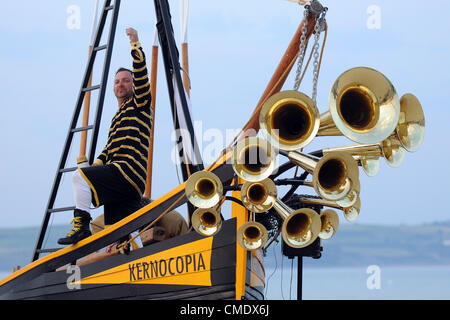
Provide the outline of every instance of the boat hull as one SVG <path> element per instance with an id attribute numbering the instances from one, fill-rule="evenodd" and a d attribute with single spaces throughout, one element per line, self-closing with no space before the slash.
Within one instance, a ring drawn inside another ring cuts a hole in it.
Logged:
<path id="1" fill-rule="evenodd" d="M 13 279 L 11 284 L 7 283 L 0 287 L 0 299 L 51 299 L 55 300 L 78 299 L 86 300 L 111 299 L 200 299 L 204 300 L 231 299 L 263 299 L 264 271 L 262 263 L 257 255 L 248 252 L 245 264 L 237 263 L 236 253 L 239 249 L 236 240 L 236 219 L 225 220 L 222 230 L 214 237 L 205 237 L 193 232 L 157 243 L 132 251 L 128 254 L 120 254 L 80 267 L 72 266 L 66 270 L 45 272 L 30 277 L 27 272 Z M 236 275 L 245 271 L 245 293 L 243 297 L 237 296 L 237 289 L 240 285 Z M 52 264 L 51 260 L 45 264 Z"/>

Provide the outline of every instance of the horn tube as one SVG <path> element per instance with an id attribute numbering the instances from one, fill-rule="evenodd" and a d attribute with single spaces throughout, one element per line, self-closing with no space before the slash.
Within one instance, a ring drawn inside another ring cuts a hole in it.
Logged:
<path id="1" fill-rule="evenodd" d="M 379 168 L 379 157 L 383 157 L 390 166 L 395 168 L 400 166 L 404 159 L 406 151 L 402 146 L 400 141 L 396 135 L 391 135 L 380 143 L 370 144 L 353 145 L 347 146 L 328 148 L 322 151 L 323 155 L 336 152 L 345 152 L 355 157 L 359 162 L 368 176 L 375 176 Z"/>
<path id="2" fill-rule="evenodd" d="M 257 250 L 263 247 L 267 241 L 268 237 L 268 233 L 266 228 L 260 223 L 252 221 L 250 221 L 243 224 L 239 229 L 237 233 L 237 239 L 239 244 L 245 249 L 250 251 Z"/>
<path id="3" fill-rule="evenodd" d="M 264 104 L 261 110 L 259 119 L 261 132 L 270 143 L 278 149 L 285 150 L 294 150 L 302 148 L 311 142 L 315 137 L 318 131 L 320 123 L 320 119 L 318 110 L 313 100 L 306 95 L 295 90 L 287 90 L 272 95 Z"/>
<path id="4" fill-rule="evenodd" d="M 214 173 L 207 171 L 198 171 L 190 176 L 186 183 L 185 190 L 186 196 L 189 202 L 195 206 L 199 208 L 209 208 L 214 206 L 218 204 L 220 200 L 223 196 L 223 185 L 220 179 Z"/>
<path id="5" fill-rule="evenodd" d="M 313 184 L 316 191 L 322 198 L 335 201 L 343 199 L 351 192 L 353 181 L 359 178 L 359 173 L 357 163 L 351 156 L 343 152 L 331 152 L 325 155 L 321 158 L 295 151 L 286 152 L 281 150 L 280 153 L 288 157 L 292 162 L 301 167 L 313 175 Z"/>
<path id="6" fill-rule="evenodd" d="M 191 218 L 192 222 L 192 225 L 195 231 L 200 234 L 204 236 L 212 236 L 216 234 L 220 231 L 222 224 L 222 220 L 218 212 L 212 208 L 199 208 L 194 211 Z"/>
<path id="7" fill-rule="evenodd" d="M 313 204 L 325 206 L 338 209 L 343 211 L 344 216 L 347 221 L 351 222 L 355 221 L 358 217 L 360 212 L 361 205 L 361 201 L 359 197 L 357 198 L 356 202 L 352 205 L 348 207 L 343 207 L 338 204 L 334 201 L 332 201 L 321 199 L 303 197 L 299 199 L 299 201 L 306 204 Z"/>
<path id="8" fill-rule="evenodd" d="M 233 169 L 238 176 L 247 181 L 254 182 L 263 180 L 271 175 L 275 167 L 276 161 L 276 155 L 271 144 L 267 140 L 257 137 L 248 137 L 239 141 L 234 148 L 231 159 Z"/>
<path id="9" fill-rule="evenodd" d="M 360 67 L 347 70 L 337 78 L 331 89 L 329 99 L 329 106 L 330 110 L 320 116 L 320 125 L 317 136 L 343 135 L 352 140 L 359 143 L 369 144 L 380 142 L 387 138 L 396 129 L 400 114 L 400 100 L 394 87 L 388 79 L 381 73 L 373 69 L 365 67 Z"/>

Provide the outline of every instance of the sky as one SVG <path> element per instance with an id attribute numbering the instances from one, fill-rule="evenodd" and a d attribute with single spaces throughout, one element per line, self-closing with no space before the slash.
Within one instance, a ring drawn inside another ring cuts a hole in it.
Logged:
<path id="1" fill-rule="evenodd" d="M 432 7 L 440 10 L 428 10 L 420 1 L 355 0 L 325 1 L 321 3 L 328 7 L 327 22 L 329 27 L 318 86 L 317 102 L 320 113 L 328 111 L 329 90 L 340 74 L 353 67 L 366 66 L 382 72 L 394 85 L 399 95 L 412 92 L 421 101 L 426 119 L 426 131 L 423 146 L 416 153 L 407 153 L 403 165 L 392 169 L 380 158 L 380 171 L 376 177 L 369 178 L 360 170 L 362 209 L 356 224 L 410 225 L 450 220 L 450 211 L 444 200 L 448 195 L 450 152 L 448 140 L 449 136 L 450 66 L 448 55 L 450 48 L 450 23 L 446 14 L 450 8 L 448 1 L 437 0 Z M 3 38 L 0 56 L 1 79 L 0 156 L 0 199 L 2 204 L 0 227 L 40 226 L 42 220 L 86 66 L 95 1 L 79 0 L 42 1 L 36 2 L 18 0 L 4 3 L 0 12 L 0 30 Z M 220 149 L 211 147 L 214 141 L 224 148 L 234 132 L 246 123 L 283 55 L 302 18 L 303 10 L 299 5 L 285 0 L 190 1 L 187 37 L 189 45 L 192 115 L 198 129 L 197 136 L 200 142 L 205 165 L 212 163 Z M 105 143 L 110 120 L 118 108 L 112 88 L 113 72 L 120 67 L 131 67 L 130 46 L 124 29 L 131 27 L 136 29 L 149 62 L 154 33 L 155 16 L 153 1 L 122 0 L 97 149 L 98 154 Z M 161 196 L 178 186 L 180 177 L 170 155 L 174 151 L 173 128 L 163 63 L 160 55 L 156 96 L 153 198 Z M 54 206 L 73 206 L 70 174 L 65 174 Z M 304 151 L 311 151 L 326 147 L 355 144 L 346 138 L 317 137 Z M 180 44 L 179 1 L 170 1 L 176 41 Z M 72 213 L 59 213 L 52 218 L 52 224 L 69 224 Z M 311 96 L 311 66 L 299 90 Z M 79 148 L 79 139 L 75 138 L 67 167 L 74 166 Z M 94 71 L 94 83 L 98 82 L 104 57 L 99 53 Z M 294 85 L 295 69 L 285 83 L 283 90 L 291 90 Z M 97 100 L 95 93 L 92 99 L 92 111 Z M 314 194 L 307 188 L 299 192 Z M 341 223 L 347 223 L 340 212 Z M 102 212 L 98 208 L 92 215 Z"/>

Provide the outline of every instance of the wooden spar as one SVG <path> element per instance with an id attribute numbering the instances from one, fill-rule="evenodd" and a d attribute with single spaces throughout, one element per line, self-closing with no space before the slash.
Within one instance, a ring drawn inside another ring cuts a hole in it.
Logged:
<path id="1" fill-rule="evenodd" d="M 188 0 L 181 0 L 180 3 L 181 30 L 181 41 L 182 57 L 183 79 L 183 84 L 188 97 L 190 97 L 190 91 L 191 85 L 189 75 L 189 63 L 188 54 L 187 31 L 188 9 L 189 4 Z"/>
<path id="2" fill-rule="evenodd" d="M 183 84 L 188 97 L 190 97 L 190 81 L 188 76 L 189 72 L 188 53 L 188 45 L 185 41 L 183 44 L 182 42 L 182 66 L 184 71 L 183 74 Z"/>
<path id="3" fill-rule="evenodd" d="M 77 162 L 78 166 L 84 166 L 89 165 L 88 160 L 86 156 L 87 134 L 87 130 L 83 130 L 81 133 L 80 150 L 79 157 L 77 158 Z M 85 94 L 84 101 L 83 113 L 82 122 L 82 127 L 88 127 L 91 93 L 91 91 L 87 91 Z M 99 0 L 97 0 L 95 6 L 92 26 L 90 43 L 89 48 L 89 57 L 92 53 L 94 38 L 94 33 L 96 28 Z M 88 83 L 87 87 L 92 87 L 92 82 L 93 72 L 91 72 Z"/>
<path id="4" fill-rule="evenodd" d="M 249 136 L 255 135 L 259 129 L 259 114 L 262 107 L 266 100 L 275 93 L 280 92 L 299 54 L 301 34 L 302 35 L 303 22 L 302 22 L 294 35 L 279 64 L 260 99 L 252 115 L 249 120 L 231 144 L 233 144 L 239 137 L 239 140 Z M 315 20 L 315 16 L 311 14 L 308 18 L 306 40 L 306 45 L 314 30 Z"/>
<path id="5" fill-rule="evenodd" d="M 154 143 L 155 113 L 156 97 L 157 77 L 158 55 L 158 40 L 157 31 L 155 27 L 154 42 L 152 47 L 151 78 L 150 84 L 151 88 L 151 98 L 152 121 L 151 132 L 149 144 L 148 154 L 147 169 L 146 188 L 144 194 L 146 198 L 151 198 L 152 184 L 152 177 L 153 157 Z"/>

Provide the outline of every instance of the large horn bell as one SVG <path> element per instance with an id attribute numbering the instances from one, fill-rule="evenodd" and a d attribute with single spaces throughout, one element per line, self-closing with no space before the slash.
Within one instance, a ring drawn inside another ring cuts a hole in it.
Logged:
<path id="1" fill-rule="evenodd" d="M 263 247 L 267 241 L 268 237 L 268 233 L 265 227 L 261 224 L 257 222 L 250 221 L 243 224 L 239 229 L 237 233 L 237 239 L 239 244 L 245 249 L 250 251 L 257 250 Z"/>
<path id="2" fill-rule="evenodd" d="M 258 182 L 245 182 L 241 189 L 241 199 L 244 205 L 248 210 L 252 212 L 259 213 L 265 212 L 272 208 L 276 200 L 277 196 L 277 190 L 276 186 L 274 182 L 268 178 Z"/>
<path id="3" fill-rule="evenodd" d="M 231 159 L 233 168 L 236 174 L 243 179 L 247 181 L 254 182 L 263 180 L 271 175 L 274 169 L 276 162 L 276 155 L 271 144 L 264 139 L 257 137 L 248 137 L 239 141 L 234 148 Z"/>
<path id="4" fill-rule="evenodd" d="M 302 248 L 307 246 L 316 240 L 321 230 L 321 222 L 318 212 L 308 208 L 304 208 L 294 211 L 278 199 L 273 206 L 274 209 L 283 220 L 281 233 L 284 241 L 288 245 L 295 248 Z"/>
<path id="5" fill-rule="evenodd" d="M 357 163 L 350 155 L 342 152 L 337 152 L 329 153 L 320 158 L 299 152 L 293 151 L 287 153 L 282 151 L 281 153 L 287 156 L 292 162 L 301 167 L 313 175 L 313 184 L 318 195 L 325 199 L 334 201 L 344 199 L 352 189 L 352 180 L 355 180 L 359 178 L 359 173 Z"/>
<path id="6" fill-rule="evenodd" d="M 222 224 L 222 220 L 220 215 L 217 211 L 212 208 L 199 208 L 194 211 L 191 218 L 192 222 L 192 225 L 195 231 L 200 234 L 206 236 L 212 236 L 219 232 L 221 228 Z"/>
<path id="7" fill-rule="evenodd" d="M 261 131 L 267 140 L 275 147 L 282 150 L 294 150 L 302 148 L 311 142 L 318 132 L 320 121 L 319 112 L 314 102 L 309 97 L 302 93 L 294 90 L 289 90 L 277 93 L 271 96 L 264 104 L 261 110 L 259 119 Z"/>
<path id="8" fill-rule="evenodd" d="M 317 135 L 321 136 L 326 135 L 343 135 L 356 142 L 367 144 L 380 142 L 387 138 L 395 129 L 398 123 L 400 112 L 400 101 L 394 87 L 388 79 L 381 73 L 373 69 L 365 67 L 359 67 L 348 70 L 338 77 L 331 89 L 329 100 L 329 106 L 330 110 L 322 115 L 320 121 L 320 127 Z"/>
<path id="9" fill-rule="evenodd" d="M 214 206 L 218 204 L 223 195 L 223 185 L 221 181 L 214 173 L 207 171 L 198 171 L 191 175 L 187 181 L 185 189 L 187 199 L 190 203 L 199 208 L 209 208 Z"/>

